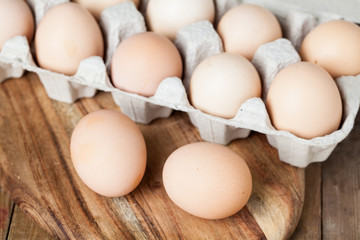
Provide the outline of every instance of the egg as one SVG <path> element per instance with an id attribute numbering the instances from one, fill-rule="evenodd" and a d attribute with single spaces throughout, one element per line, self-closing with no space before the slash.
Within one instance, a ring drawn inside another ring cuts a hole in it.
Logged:
<path id="1" fill-rule="evenodd" d="M 173 43 L 168 39 L 162 35 L 151 32 L 145 32 L 136 34 L 126 39 L 120 43 L 113 55 L 111 65 L 111 73 L 112 81 L 115 87 L 125 91 L 148 97 L 154 95 L 160 83 L 167 77 L 177 77 L 181 78 L 183 69 L 182 60 L 179 52 Z"/>
<path id="2" fill-rule="evenodd" d="M 320 24 L 307 34 L 302 43 L 300 49 L 300 53 L 302 60 L 312 62 L 321 66 L 331 74 L 333 78 L 336 78 L 345 75 L 355 75 L 360 74 L 360 27 L 354 23 L 343 20 L 334 20 Z"/>
<path id="3" fill-rule="evenodd" d="M 82 5 L 90 11 L 97 20 L 99 20 L 102 11 L 107 8 L 126 1 L 130 1 L 128 0 L 104 0 L 98 1 L 100 0 L 75 0 L 73 1 Z M 135 7 L 139 7 L 140 1 L 141 0 L 130 0 L 137 6 Z"/>
<path id="4" fill-rule="evenodd" d="M 189 87 L 190 101 L 194 107 L 206 113 L 216 116 L 226 118 L 230 118 L 234 117 L 243 103 L 248 99 L 261 96 L 261 83 L 259 75 L 252 63 L 240 55 L 228 53 L 219 53 L 211 56 L 203 60 L 195 69 L 190 80 Z"/>
<path id="5" fill-rule="evenodd" d="M 246 4 L 242 4 L 230 9 L 220 20 L 217 29 L 218 32 L 223 41 L 225 51 L 227 52 L 240 54 L 250 60 L 251 60 L 255 52 L 260 45 L 270 42 L 282 37 L 282 32 L 281 27 L 276 17 L 271 12 L 264 8 L 256 5 Z"/>
<path id="6" fill-rule="evenodd" d="M 9 39 L 18 35 L 25 36 L 30 44 L 33 37 L 34 31 L 34 19 L 31 11 L 27 3 L 23 0 L 0 0 L 0 48 L 1 50 L 5 42 Z"/>
<path id="7" fill-rule="evenodd" d="M 56 72 L 68 75 L 75 75 L 81 61 L 92 56 L 98 56 L 103 57 L 104 49 L 104 44 L 100 27 L 92 15 L 83 7 L 75 3 L 62 3 L 53 7 L 47 12 L 37 28 L 35 36 L 35 50 L 38 63 L 40 67 Z"/>
<path id="8" fill-rule="evenodd" d="M 342 102 L 339 90 L 335 82 L 326 70 L 315 64 L 307 62 L 300 62 L 291 65 L 285 68 L 278 73 L 272 83 L 269 90 L 266 103 L 270 118 L 273 125 L 276 129 L 281 130 L 288 131 L 301 138 L 310 139 L 327 135 L 337 130 L 341 122 L 342 114 Z"/>
<path id="9" fill-rule="evenodd" d="M 173 40 L 175 39 L 177 33 L 180 28 L 190 24 L 196 22 L 203 20 L 207 20 L 213 23 L 215 16 L 215 6 L 213 0 L 195 0 L 197 1 L 189 0 L 150 0 L 147 7 L 146 14 L 147 22 L 150 30 L 164 35 Z"/>
<path id="10" fill-rule="evenodd" d="M 163 183 L 166 191 L 170 199 L 179 207 L 185 211 L 195 216 L 207 219 L 220 219 L 228 217 L 240 211 L 246 204 L 251 194 L 252 188 L 252 179 L 250 171 L 245 161 L 238 155 L 227 147 L 213 143 L 199 142 L 186 145 L 179 148 L 170 155 L 166 161 L 163 170 Z"/>
<path id="11" fill-rule="evenodd" d="M 146 165 L 146 147 L 143 135 L 135 123 L 126 116 L 120 112 L 112 110 L 98 110 L 87 115 L 80 120 L 73 131 L 71 138 L 70 146 L 71 158 L 75 169 L 78 175 L 87 186 L 98 194 L 109 197 L 118 197 L 126 195 L 135 189 L 141 181 L 145 171 Z"/>

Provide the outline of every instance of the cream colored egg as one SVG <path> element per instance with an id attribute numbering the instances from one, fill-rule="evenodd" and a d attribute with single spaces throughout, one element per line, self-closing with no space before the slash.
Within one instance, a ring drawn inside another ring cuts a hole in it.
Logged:
<path id="1" fill-rule="evenodd" d="M 343 20 L 334 20 L 319 25 L 315 28 L 306 36 L 301 45 L 300 54 L 303 60 L 318 64 L 330 73 L 334 78 L 345 75 L 355 75 L 360 74 L 360 27 L 353 23 Z"/>
<path id="2" fill-rule="evenodd" d="M 139 7 L 140 1 L 141 0 L 74 0 L 74 2 L 76 2 L 82 5 L 88 9 L 94 16 L 95 18 L 99 20 L 100 18 L 101 12 L 107 8 L 126 1 L 131 1 L 137 6 L 135 7 Z"/>
<path id="3" fill-rule="evenodd" d="M 202 111 L 209 114 L 225 118 L 230 118 L 234 117 L 243 103 L 250 98 L 261 96 L 261 83 L 259 75 L 253 64 L 239 54 L 221 53 L 209 57 L 202 61 L 195 69 L 191 78 L 189 86 L 190 99 L 193 106 Z"/>
<path id="4" fill-rule="evenodd" d="M 82 118 L 75 128 L 72 134 L 70 148 L 72 161 L 76 171 L 83 182 L 91 189 L 99 194 L 110 197 L 119 197 L 127 194 L 134 190 L 140 182 L 144 174 L 146 166 L 146 148 L 143 136 L 136 124 L 126 116 L 118 111 L 108 110 L 100 110 L 91 113 Z"/>
<path id="5" fill-rule="evenodd" d="M 167 77 L 177 77 L 181 78 L 183 69 L 182 60 L 179 52 L 173 43 L 168 39 L 162 35 L 150 32 L 136 34 L 126 39 L 122 42 L 119 45 L 113 56 L 111 64 L 111 75 L 113 84 L 118 88 L 125 91 L 148 97 L 154 95 L 160 83 Z"/>
<path id="6" fill-rule="evenodd" d="M 219 34 L 223 41 L 225 51 L 227 52 L 240 54 L 250 60 L 251 60 L 255 52 L 260 45 L 270 42 L 282 37 L 282 32 L 281 27 L 276 17 L 271 12 L 264 8 L 256 5 L 246 4 L 241 4 L 231 9 L 221 18 L 217 28 Z"/>
<path id="7" fill-rule="evenodd" d="M 306 139 L 311 139 L 317 137 L 321 137 L 331 133 L 337 130 L 341 122 L 342 114 L 342 103 L 340 93 L 338 88 L 331 76 L 324 69 L 317 65 L 307 62 L 300 62 L 288 66 L 278 73 L 270 87 L 267 98 L 267 108 L 273 125 L 276 129 L 288 131 L 299 137 Z"/>
<path id="8" fill-rule="evenodd" d="M 7 40 L 18 35 L 25 36 L 30 44 L 33 37 L 34 31 L 34 19 L 31 11 L 27 3 L 23 0 L 0 0 L 0 49 L 1 49 L 6 40 Z"/>
<path id="9" fill-rule="evenodd" d="M 104 44 L 100 27 L 92 15 L 83 7 L 75 3 L 64 3 L 55 6 L 49 10 L 41 21 L 36 31 L 35 40 L 35 48 L 37 60 L 40 67 L 56 72 L 62 73 L 67 75 L 71 75 L 75 74 L 81 61 L 92 56 L 103 56 L 104 50 Z"/>
<path id="10" fill-rule="evenodd" d="M 218 144 L 201 142 L 186 145 L 174 151 L 167 159 L 163 169 L 163 181 L 165 189 L 169 197 L 178 207 L 191 214 L 202 218 L 211 219 L 220 219 L 228 217 L 236 213 L 244 207 L 250 197 L 252 189 L 252 179 L 250 171 L 245 161 L 238 155 L 227 147 Z"/>
<path id="11" fill-rule="evenodd" d="M 150 0 L 148 4 L 146 13 L 147 23 L 151 31 L 153 31 L 164 35 L 173 40 L 175 39 L 177 33 L 180 28 L 195 22 L 203 20 L 207 20 L 213 23 L 215 16 L 215 8 L 213 0 L 195 0 L 197 1 L 189 0 Z"/>

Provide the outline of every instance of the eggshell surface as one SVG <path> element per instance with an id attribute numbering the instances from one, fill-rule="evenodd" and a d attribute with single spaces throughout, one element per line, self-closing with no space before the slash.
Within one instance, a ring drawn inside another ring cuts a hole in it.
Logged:
<path id="1" fill-rule="evenodd" d="M 196 108 L 208 114 L 225 118 L 230 118 L 234 117 L 243 103 L 248 99 L 261 96 L 261 83 L 259 75 L 252 63 L 245 58 L 237 54 L 221 53 L 209 57 L 202 61 L 195 69 L 191 78 L 189 86 L 190 98 L 192 105 Z"/>
<path id="2" fill-rule="evenodd" d="M 150 32 L 136 34 L 126 39 L 120 43 L 113 56 L 111 64 L 111 75 L 114 86 L 122 90 L 148 97 L 154 95 L 161 81 L 162 81 L 168 77 L 177 77 L 181 78 L 183 69 L 182 60 L 179 52 L 173 43 L 168 39 L 162 35 Z"/>
<path id="3" fill-rule="evenodd" d="M 99 194 L 110 197 L 119 197 L 127 194 L 134 190 L 140 182 L 144 174 L 146 166 L 146 148 L 143 136 L 136 124 L 125 115 L 117 111 L 109 110 L 100 110 L 89 114 L 82 118 L 75 128 L 72 134 L 70 146 L 71 156 L 76 172 L 84 183 L 91 189 Z"/>
<path id="4" fill-rule="evenodd" d="M 241 4 L 231 9 L 221 18 L 217 28 L 217 30 L 224 43 L 224 48 L 226 52 L 241 54 L 248 59 L 251 60 L 255 52 L 260 45 L 270 42 L 282 37 L 282 32 L 281 27 L 276 17 L 271 12 L 264 8 L 256 5 L 248 4 Z"/>
<path id="5" fill-rule="evenodd" d="M 18 35 L 21 35 L 26 37 L 29 43 L 30 43 L 33 37 L 34 31 L 34 19 L 31 11 L 27 3 L 23 0 L 0 0 L 0 49 L 1 49 L 6 40 L 7 40 Z"/>
<path id="6" fill-rule="evenodd" d="M 326 22 L 319 25 L 315 28 L 306 36 L 301 45 L 300 54 L 303 60 L 318 64 L 326 70 L 335 78 L 346 75 L 355 75 L 360 74 L 360 27 L 353 23 L 343 20 L 334 20 L 332 21 Z"/>
<path id="7" fill-rule="evenodd" d="M 245 161 L 238 155 L 227 147 L 212 143 L 200 142 L 186 145 L 174 151 L 168 158 L 163 169 L 163 181 L 166 192 L 172 201 L 179 207 L 185 211 L 195 216 L 208 219 L 220 219 L 228 217 L 236 213 L 243 208 L 250 196 L 252 189 L 252 179 L 250 171 Z"/>
<path id="8" fill-rule="evenodd" d="M 56 72 L 71 75 L 75 74 L 81 61 L 91 56 L 103 56 L 104 50 L 104 44 L 100 28 L 93 16 L 83 7 L 75 3 L 64 3 L 55 6 L 49 10 L 41 21 L 37 29 L 35 37 L 35 48 L 37 60 L 40 67 Z"/>
<path id="9" fill-rule="evenodd" d="M 299 137 L 306 139 L 311 139 L 317 137 L 321 137 L 331 133 L 337 130 L 341 122 L 342 114 L 342 102 L 338 87 L 328 72 L 319 66 L 308 62 L 300 62 L 288 66 L 278 73 L 270 87 L 267 98 L 267 107 L 273 126 L 278 130 L 283 130 L 288 131 Z"/>
<path id="10" fill-rule="evenodd" d="M 215 16 L 215 5 L 213 0 L 195 0 L 197 1 L 189 0 L 150 0 L 148 4 L 146 13 L 147 21 L 150 30 L 164 35 L 173 40 L 175 39 L 177 33 L 180 28 L 190 24 L 196 22 L 203 20 L 207 20 L 213 23 Z"/>
<path id="11" fill-rule="evenodd" d="M 92 13 L 95 18 L 99 20 L 100 18 L 101 12 L 107 8 L 126 1 L 131 1 L 129 0 L 100 0 L 102 1 L 96 0 L 74 0 L 74 2 L 78 3 L 86 8 Z M 140 2 L 140 0 L 131 0 L 136 6 L 137 7 L 139 6 Z"/>

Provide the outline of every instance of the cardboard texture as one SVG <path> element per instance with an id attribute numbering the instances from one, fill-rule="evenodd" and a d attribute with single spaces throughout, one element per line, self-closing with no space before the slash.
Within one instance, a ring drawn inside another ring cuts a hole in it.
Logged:
<path id="1" fill-rule="evenodd" d="M 184 58 L 184 71 L 183 80 L 175 77 L 169 78 L 162 81 L 155 95 L 149 98 L 122 91 L 113 87 L 110 80 L 110 63 L 113 53 L 120 42 L 133 34 L 146 31 L 146 25 L 144 15 L 139 12 L 132 2 L 126 2 L 107 9 L 102 13 L 100 22 L 104 35 L 107 48 L 105 54 L 105 61 L 99 57 L 91 57 L 82 61 L 77 72 L 74 76 L 68 76 L 43 69 L 36 66 L 31 53 L 31 48 L 25 37 L 17 36 L 7 41 L 0 53 L 0 82 L 8 78 L 19 77 L 23 74 L 24 70 L 34 72 L 38 75 L 50 98 L 64 102 L 71 103 L 80 98 L 94 96 L 97 90 L 110 92 L 122 111 L 136 122 L 147 124 L 157 118 L 168 117 L 174 109 L 187 112 L 191 121 L 199 130 L 202 138 L 207 141 L 225 144 L 236 138 L 245 138 L 253 130 L 267 135 L 268 142 L 277 149 L 281 160 L 297 167 L 305 167 L 312 162 L 325 161 L 338 143 L 342 141 L 350 132 L 354 124 L 354 120 L 360 105 L 360 76 L 340 77 L 336 81 L 343 99 L 344 112 L 342 125 L 339 130 L 327 136 L 308 140 L 299 138 L 288 132 L 275 130 L 272 126 L 266 110 L 264 100 L 272 80 L 281 69 L 292 63 L 300 61 L 300 57 L 296 51 L 305 35 L 315 26 L 321 22 L 341 17 L 337 14 L 327 14 L 319 15 L 289 7 L 288 4 L 280 3 L 276 4 L 271 1 L 254 1 L 258 4 L 273 10 L 280 22 L 284 31 L 284 38 L 261 46 L 257 51 L 252 61 L 258 70 L 263 82 L 263 90 L 262 99 L 258 98 L 249 99 L 242 105 L 234 118 L 230 119 L 224 119 L 206 114 L 192 107 L 188 100 L 187 91 L 189 83 L 193 70 L 204 58 L 223 51 L 222 42 L 211 23 L 204 21 L 192 24 L 181 29 L 178 34 L 175 43 Z M 33 8 L 37 24 L 46 12 L 53 6 L 66 1 L 54 0 L 50 1 L 34 0 L 29 0 L 29 5 Z M 216 0 L 217 14 L 217 21 L 230 8 L 240 2 L 236 0 Z M 147 1 L 143 1 L 139 9 L 143 14 L 146 10 Z"/>

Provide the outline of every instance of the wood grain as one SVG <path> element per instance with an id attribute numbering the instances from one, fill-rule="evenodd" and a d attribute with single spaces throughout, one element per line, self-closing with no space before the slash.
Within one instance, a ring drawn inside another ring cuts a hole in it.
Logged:
<path id="1" fill-rule="evenodd" d="M 50 240 L 55 238 L 52 236 L 47 232 L 38 226 L 38 224 L 31 219 L 17 206 L 15 206 L 13 214 L 11 220 L 11 225 L 9 230 L 8 237 L 7 239 L 11 240 L 16 239 L 33 239 Z"/>
<path id="2" fill-rule="evenodd" d="M 306 178 L 305 179 L 305 199 L 301 218 L 296 229 L 295 233 L 292 237 L 293 240 L 301 240 L 305 239 L 310 240 L 314 240 L 321 239 L 322 233 L 322 169 L 322 163 L 316 163 L 308 166 L 305 171 Z"/>
<path id="3" fill-rule="evenodd" d="M 332 197 L 323 198 L 322 204 L 323 206 L 323 239 L 337 239 L 339 235 L 343 239 L 360 239 L 360 126 L 360 119 L 358 115 L 356 120 L 355 127 L 347 139 L 340 144 L 339 148 L 335 149 L 332 155 L 323 167 L 323 182 L 322 189 L 323 193 Z"/>
<path id="4" fill-rule="evenodd" d="M 6 239 L 8 234 L 9 224 L 10 226 L 12 212 L 14 207 L 14 203 L 6 193 L 2 190 L 0 190 L 0 233 L 1 239 Z"/>
<path id="5" fill-rule="evenodd" d="M 148 161 L 145 176 L 136 190 L 123 198 L 108 198 L 100 196 L 88 189 L 77 176 L 71 162 L 69 150 L 69 140 L 74 126 L 87 113 L 103 108 L 119 110 L 108 93 L 98 93 L 95 98 L 82 100 L 70 105 L 53 101 L 48 98 L 36 75 L 27 73 L 24 78 L 7 80 L 0 87 L 0 183 L 20 208 L 37 222 L 47 231 L 58 238 L 65 239 L 266 239 L 286 239 L 290 237 L 296 226 L 300 216 L 304 198 L 304 170 L 292 167 L 279 161 L 276 150 L 270 147 L 263 135 L 254 133 L 247 139 L 233 141 L 229 146 L 246 160 L 252 172 L 254 185 L 253 192 L 247 206 L 234 216 L 223 220 L 211 221 L 194 217 L 177 208 L 167 197 L 162 184 L 161 173 L 162 167 L 168 155 L 177 148 L 187 143 L 201 141 L 198 132 L 191 124 L 185 113 L 175 112 L 169 119 L 159 119 L 148 125 L 139 125 L 146 141 L 148 152 Z"/>

